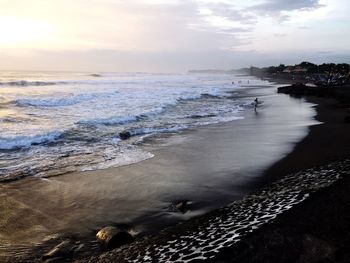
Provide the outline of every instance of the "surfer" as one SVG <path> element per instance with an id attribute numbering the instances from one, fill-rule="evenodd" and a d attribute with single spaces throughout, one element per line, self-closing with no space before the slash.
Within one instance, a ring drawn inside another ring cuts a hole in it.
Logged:
<path id="1" fill-rule="evenodd" d="M 254 108 L 255 112 L 257 108 L 259 103 L 258 98 L 255 98 L 254 103 L 253 101 Z"/>

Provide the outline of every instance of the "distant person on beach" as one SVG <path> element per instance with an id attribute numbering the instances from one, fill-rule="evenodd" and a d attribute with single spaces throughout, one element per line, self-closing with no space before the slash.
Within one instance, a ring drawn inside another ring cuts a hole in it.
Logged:
<path id="1" fill-rule="evenodd" d="M 258 98 L 255 98 L 254 103 L 253 101 L 254 108 L 255 112 L 257 108 L 259 103 Z"/>

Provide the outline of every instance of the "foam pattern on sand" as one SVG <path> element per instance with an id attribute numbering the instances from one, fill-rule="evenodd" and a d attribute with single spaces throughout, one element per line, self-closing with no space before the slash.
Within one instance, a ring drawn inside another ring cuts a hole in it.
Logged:
<path id="1" fill-rule="evenodd" d="M 314 169 L 310 169 L 294 174 L 292 174 L 272 184 L 258 192 L 219 210 L 212 213 L 204 220 L 200 220 L 193 226 L 184 231 L 176 231 L 171 233 L 164 231 L 159 237 L 142 239 L 127 247 L 104 254 L 99 258 L 99 262 L 195 262 L 205 260 L 212 258 L 225 247 L 229 247 L 241 240 L 246 235 L 254 231 L 263 225 L 271 222 L 280 214 L 288 210 L 297 204 L 308 198 L 310 194 L 322 188 L 329 186 L 344 175 L 349 173 L 350 164 L 350 160 L 339 161 Z"/>

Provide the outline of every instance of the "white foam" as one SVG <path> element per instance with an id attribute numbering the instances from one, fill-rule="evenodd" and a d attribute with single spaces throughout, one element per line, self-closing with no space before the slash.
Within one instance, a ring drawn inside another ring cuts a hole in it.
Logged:
<path id="1" fill-rule="evenodd" d="M 96 99 L 101 99 L 110 97 L 115 96 L 116 93 L 98 93 L 94 93 L 71 95 L 66 97 L 50 98 L 30 98 L 18 99 L 14 102 L 19 106 L 26 106 L 47 107 L 57 107 L 74 105 L 85 101 L 90 101 Z"/>
<path id="2" fill-rule="evenodd" d="M 39 159 L 35 158 L 31 155 L 50 160 L 58 170 L 60 165 L 76 169 L 89 166 L 82 158 L 75 159 L 75 155 L 87 156 L 86 162 L 95 168 L 134 162 L 150 156 L 141 154 L 139 158 L 135 152 L 124 150 L 119 146 L 130 143 L 141 143 L 145 137 L 155 134 L 180 131 L 188 128 L 242 118 L 232 99 L 225 99 L 226 92 L 236 88 L 230 84 L 231 75 L 224 75 L 218 76 L 182 74 L 104 73 L 99 77 L 92 76 L 85 73 L 68 74 L 34 73 L 9 74 L 5 76 L 0 72 L 2 87 L 1 102 L 11 102 L 0 105 L 11 110 L 14 114 L 9 115 L 14 121 L 10 122 L 7 116 L 0 116 L 0 150 L 8 150 L 26 147 L 24 151 L 14 151 L 17 155 L 12 158 L 23 165 L 23 169 L 29 169 L 39 174 L 45 171 L 44 166 L 36 163 Z M 122 130 L 128 130 L 136 137 L 129 141 L 120 142 L 118 135 Z M 4 166 L 7 172 L 13 171 L 18 172 L 18 165 L 9 162 Z M 124 155 L 119 155 L 115 152 L 110 156 L 103 154 L 110 149 L 124 151 Z M 45 142 L 58 142 L 49 146 Z M 198 115 L 203 118 L 190 117 Z M 45 88 L 39 87 L 46 84 Z M 133 157 L 129 159 L 128 154 Z M 6 85 L 10 83 L 15 85 Z"/>
<path id="3" fill-rule="evenodd" d="M 80 168 L 81 171 L 87 171 L 101 169 L 106 169 L 112 167 L 116 167 L 128 165 L 140 162 L 154 157 L 154 154 L 144 151 L 141 150 L 136 148 L 137 149 L 123 149 L 123 151 L 120 151 L 116 153 L 114 152 L 110 153 L 110 156 L 106 157 L 106 161 L 96 164 L 91 165 L 91 164 L 86 165 Z M 108 150 L 107 152 L 106 151 L 107 155 L 108 156 Z"/>
<path id="4" fill-rule="evenodd" d="M 141 128 L 130 131 L 131 134 L 134 135 L 143 135 L 148 134 L 161 133 L 174 132 L 186 129 L 189 127 L 185 125 L 174 125 L 176 126 L 169 127 L 151 128 Z"/>
<path id="5" fill-rule="evenodd" d="M 132 122 L 137 121 L 138 117 L 136 116 L 125 116 L 123 117 L 113 117 L 105 119 L 99 119 L 95 120 L 83 121 L 78 122 L 78 124 L 85 124 L 96 125 L 98 124 L 109 125 L 124 124 Z"/>
<path id="6" fill-rule="evenodd" d="M 40 144 L 42 143 L 55 141 L 62 133 L 60 132 L 55 131 L 48 134 L 39 135 L 31 136 L 18 136 L 3 138 L 5 137 L 0 137 L 0 149 L 4 150 L 8 150 L 18 148 L 28 147 L 34 144 Z"/>

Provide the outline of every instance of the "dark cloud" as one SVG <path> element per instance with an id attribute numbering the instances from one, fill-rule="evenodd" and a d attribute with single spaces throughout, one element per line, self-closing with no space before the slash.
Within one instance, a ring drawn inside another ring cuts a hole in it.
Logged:
<path id="1" fill-rule="evenodd" d="M 251 7 L 250 9 L 264 12 L 273 13 L 279 13 L 283 11 L 305 10 L 306 9 L 314 9 L 318 8 L 322 6 L 319 2 L 319 0 L 269 0 L 265 2 Z"/>
<path id="2" fill-rule="evenodd" d="M 321 0 L 267 0 L 266 2 L 256 5 L 249 7 L 249 10 L 260 16 L 270 16 L 275 17 L 278 21 L 283 22 L 292 19 L 292 17 L 284 12 L 296 11 L 311 10 L 317 9 L 323 6 L 318 2 Z"/>
<path id="3" fill-rule="evenodd" d="M 235 6 L 223 3 L 217 3 L 213 4 L 209 4 L 207 7 L 212 11 L 214 15 L 217 15 L 225 18 L 232 21 L 237 21 L 243 24 L 255 24 L 257 21 L 257 16 L 247 10 L 241 9 L 237 9 Z"/>
<path id="4" fill-rule="evenodd" d="M 249 6 L 245 8 L 238 8 L 233 4 L 222 3 L 208 4 L 208 8 L 212 11 L 214 15 L 220 16 L 225 18 L 231 21 L 239 22 L 243 25 L 253 25 L 257 23 L 259 17 L 264 16 L 271 16 L 276 18 L 282 22 L 290 19 L 289 15 L 284 13 L 289 11 L 304 10 L 313 10 L 324 6 L 320 4 L 320 0 L 267 0 L 259 4 Z"/>

